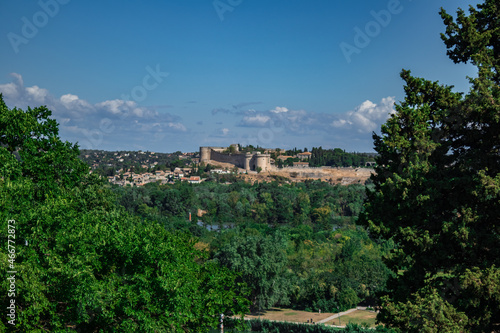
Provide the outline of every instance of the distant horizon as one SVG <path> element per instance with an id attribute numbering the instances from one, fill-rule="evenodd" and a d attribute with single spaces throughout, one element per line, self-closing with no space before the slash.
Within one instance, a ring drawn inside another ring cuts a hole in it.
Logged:
<path id="1" fill-rule="evenodd" d="M 83 148 L 79 147 L 80 152 L 84 150 L 96 151 L 113 152 L 134 152 L 155 153 L 168 154 L 172 154 L 176 152 L 187 153 L 192 153 L 199 152 L 199 146 L 197 150 L 184 150 L 186 151 L 177 150 L 169 152 L 158 151 L 144 150 L 113 150 L 97 149 L 93 149 Z M 379 153 L 373 152 L 351 151 L 346 150 L 340 147 L 328 148 L 320 147 L 325 150 L 330 149 L 342 149 L 345 153 L 361 154 L 365 154 L 376 155 Z M 299 150 L 304 151 L 304 148 L 307 148 L 309 152 L 314 148 L 321 148 L 319 147 L 310 147 L 312 148 L 306 147 L 301 148 L 297 147 L 293 147 L 295 148 L 283 150 L 285 151 L 295 149 Z M 278 148 L 283 149 L 279 147 L 257 147 L 255 148 L 270 149 L 274 149 Z M 223 147 L 225 146 L 220 146 Z"/>
<path id="2" fill-rule="evenodd" d="M 33 2 L 3 2 L 0 14 L 0 45 L 4 61 L 0 62 L 0 92 L 9 108 L 47 105 L 60 125 L 61 139 L 80 144 L 81 148 L 115 151 L 130 149 L 155 151 L 190 150 L 196 145 L 226 146 L 233 142 L 263 146 L 343 148 L 347 151 L 374 152 L 372 136 L 395 110 L 395 104 L 404 99 L 403 81 L 398 75 L 403 68 L 411 70 L 413 75 L 454 86 L 456 91 L 468 91 L 470 84 L 466 77 L 477 75 L 471 64 L 454 64 L 446 55 L 446 48 L 440 37 L 445 27 L 438 13 L 441 6 L 454 16 L 458 7 L 467 9 L 469 4 L 476 5 L 479 1 L 403 0 L 340 2 L 318 0 L 313 3 L 296 0 L 268 2 L 262 0 L 172 1 L 126 2 L 110 1 L 101 3 L 60 0 L 42 0 Z"/>

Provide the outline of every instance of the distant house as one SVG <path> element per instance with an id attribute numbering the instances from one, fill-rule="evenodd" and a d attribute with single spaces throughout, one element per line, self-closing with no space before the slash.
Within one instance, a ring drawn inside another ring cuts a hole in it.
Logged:
<path id="1" fill-rule="evenodd" d="M 312 155 L 312 153 L 310 152 L 305 152 L 303 153 L 299 153 L 297 154 L 297 158 L 301 159 L 302 160 L 306 159 L 310 159 Z"/>
<path id="2" fill-rule="evenodd" d="M 193 176 L 189 177 L 183 177 L 182 176 L 181 181 L 186 181 L 193 184 L 197 184 L 201 183 L 201 178 L 198 176 Z"/>
<path id="3" fill-rule="evenodd" d="M 189 176 L 188 182 L 194 184 L 199 184 L 201 182 L 201 178 L 198 176 L 191 176 L 190 178 Z"/>

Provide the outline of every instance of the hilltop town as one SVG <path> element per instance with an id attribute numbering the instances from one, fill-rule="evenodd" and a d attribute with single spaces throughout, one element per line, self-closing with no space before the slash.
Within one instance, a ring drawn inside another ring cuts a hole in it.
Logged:
<path id="1" fill-rule="evenodd" d="M 279 179 L 291 182 L 298 182 L 310 179 L 316 179 L 335 184 L 343 184 L 364 183 L 370 176 L 373 171 L 374 155 L 365 153 L 346 153 L 340 149 L 326 150 L 319 148 L 314 148 L 310 151 L 305 150 L 286 150 L 278 148 L 269 149 L 256 147 L 242 147 L 236 143 L 228 147 L 200 147 L 199 152 L 184 152 L 164 153 L 144 151 L 127 151 L 111 152 L 99 150 L 82 150 L 80 158 L 90 166 L 92 172 L 107 178 L 110 183 L 122 186 L 142 186 L 151 182 L 163 184 L 172 183 L 183 181 L 191 183 L 199 183 L 206 180 L 221 179 L 228 181 L 236 176 L 249 182 L 268 181 Z"/>

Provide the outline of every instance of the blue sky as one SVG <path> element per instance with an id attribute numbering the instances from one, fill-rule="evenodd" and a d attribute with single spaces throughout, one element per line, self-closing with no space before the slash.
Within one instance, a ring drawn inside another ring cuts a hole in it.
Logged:
<path id="1" fill-rule="evenodd" d="M 351 151 L 373 151 L 371 132 L 377 131 L 393 110 L 394 104 L 404 98 L 402 81 L 399 76 L 401 69 L 410 69 L 414 75 L 454 85 L 459 92 L 468 90 L 467 76 L 475 76 L 475 69 L 469 65 L 455 64 L 446 57 L 446 49 L 439 35 L 445 28 L 438 13 L 441 6 L 451 13 L 478 2 L 433 0 L 361 0 L 357 1 L 305 0 L 270 1 L 258 0 L 192 0 L 132 1 L 20 0 L 1 2 L 0 7 L 0 89 L 9 107 L 48 106 L 60 124 L 60 135 L 65 140 L 79 143 L 81 148 L 112 150 L 196 151 L 200 145 L 226 145 L 236 143 L 285 148 L 338 147 Z"/>

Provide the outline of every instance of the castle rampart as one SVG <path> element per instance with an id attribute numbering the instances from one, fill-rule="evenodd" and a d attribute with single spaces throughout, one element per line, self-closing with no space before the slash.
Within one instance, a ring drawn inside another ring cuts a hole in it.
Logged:
<path id="1" fill-rule="evenodd" d="M 220 147 L 200 147 L 200 162 L 209 163 L 211 160 L 219 162 L 232 164 L 238 167 L 249 171 L 252 170 L 256 171 L 260 169 L 262 171 L 267 171 L 271 169 L 270 158 L 270 154 L 250 153 L 239 153 L 236 145 L 230 145 L 236 148 L 232 149 L 235 153 L 227 153 L 228 148 Z"/>

